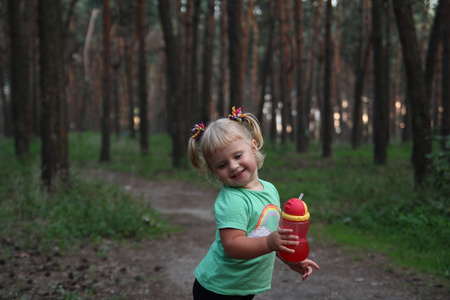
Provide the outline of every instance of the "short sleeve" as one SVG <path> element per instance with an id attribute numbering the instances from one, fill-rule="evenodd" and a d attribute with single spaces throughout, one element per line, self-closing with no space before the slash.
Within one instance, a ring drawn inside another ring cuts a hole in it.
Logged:
<path id="1" fill-rule="evenodd" d="M 250 208 L 248 204 L 248 201 L 242 194 L 234 192 L 229 188 L 227 189 L 223 189 L 219 195 L 214 206 L 214 210 L 217 228 L 218 229 L 228 228 L 232 228 L 247 231 L 249 222 L 250 214 Z"/>

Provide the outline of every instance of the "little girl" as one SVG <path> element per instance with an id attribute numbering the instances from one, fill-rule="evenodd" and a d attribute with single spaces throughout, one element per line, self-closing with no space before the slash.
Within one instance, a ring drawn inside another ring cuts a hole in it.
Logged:
<path id="1" fill-rule="evenodd" d="M 263 139 L 258 121 L 252 114 L 244 114 L 234 108 L 230 117 L 216 120 L 206 127 L 201 123 L 195 125 L 188 147 L 190 161 L 200 174 L 222 182 L 222 188 L 215 202 L 214 210 L 217 229 L 215 239 L 208 252 L 194 272 L 196 278 L 193 288 L 193 296 L 195 300 L 204 299 L 251 299 L 256 295 L 270 289 L 275 256 L 278 251 L 295 252 L 285 246 L 298 244 L 298 236 L 290 234 L 293 230 L 279 228 L 280 210 L 280 201 L 278 192 L 272 184 L 258 178 L 258 170 L 263 165 L 264 157 L 260 151 L 263 144 Z M 319 269 L 318 264 L 307 259 L 300 263 L 285 262 L 293 270 L 301 274 L 304 280 L 311 275 L 313 268 Z"/>

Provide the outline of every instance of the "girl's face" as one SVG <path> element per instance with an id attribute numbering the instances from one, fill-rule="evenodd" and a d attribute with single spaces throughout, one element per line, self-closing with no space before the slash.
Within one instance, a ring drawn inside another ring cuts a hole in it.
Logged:
<path id="1" fill-rule="evenodd" d="M 212 154 L 207 160 L 208 165 L 213 173 L 217 175 L 222 183 L 232 187 L 240 187 L 252 190 L 260 190 L 263 188 L 259 181 L 256 158 L 257 150 L 257 144 L 255 140 L 253 140 L 251 146 L 243 140 L 238 140 L 233 142 L 227 147 Z"/>

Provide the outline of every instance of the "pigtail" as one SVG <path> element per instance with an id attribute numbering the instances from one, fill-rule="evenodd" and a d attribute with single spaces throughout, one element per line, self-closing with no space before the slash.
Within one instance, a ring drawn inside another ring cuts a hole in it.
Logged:
<path id="1" fill-rule="evenodd" d="M 253 139 L 255 139 L 257 143 L 257 149 L 259 150 L 263 147 L 264 142 L 259 121 L 257 119 L 253 114 L 249 113 L 247 113 L 246 119 L 248 123 L 248 129 L 252 135 Z"/>
<path id="2" fill-rule="evenodd" d="M 190 160 L 192 164 L 196 169 L 202 176 L 207 168 L 207 166 L 203 154 L 200 148 L 200 140 L 205 130 L 205 127 L 202 121 L 195 125 L 191 130 L 192 134 L 193 134 L 189 141 L 188 146 L 188 155 Z"/>
<path id="3" fill-rule="evenodd" d="M 260 124 L 256 117 L 253 114 L 247 113 L 246 116 L 247 125 L 252 137 L 257 143 L 257 149 L 256 160 L 258 169 L 260 169 L 262 166 L 264 162 L 265 155 L 261 152 L 261 149 L 264 143 L 264 141 L 261 130 Z"/>

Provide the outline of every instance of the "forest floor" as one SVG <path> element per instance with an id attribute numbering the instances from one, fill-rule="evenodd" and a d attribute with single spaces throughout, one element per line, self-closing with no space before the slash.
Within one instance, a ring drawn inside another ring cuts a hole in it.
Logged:
<path id="1" fill-rule="evenodd" d="M 180 228 L 178 232 L 159 239 L 136 242 L 122 243 L 106 240 L 99 243 L 89 242 L 81 243 L 68 253 L 63 253 L 58 249 L 44 253 L 38 249 L 26 252 L 14 245 L 14 241 L 0 238 L 0 249 L 13 249 L 10 259 L 0 259 L 0 299 L 165 299 L 177 300 L 192 299 L 191 290 L 194 279 L 193 271 L 207 251 L 214 238 L 215 226 L 212 208 L 218 190 L 212 187 L 200 187 L 181 181 L 152 182 L 126 174 L 95 170 L 88 175 L 115 183 L 133 194 L 149 202 L 165 221 Z M 271 299 L 344 299 L 349 300 L 372 299 L 449 299 L 450 291 L 433 277 L 415 273 L 405 268 L 393 266 L 385 255 L 375 252 L 358 252 L 345 250 L 342 246 L 333 241 L 323 237 L 308 236 L 311 252 L 309 257 L 318 263 L 322 268 L 305 281 L 277 259 L 275 266 L 271 290 L 255 297 L 256 300 Z"/>

